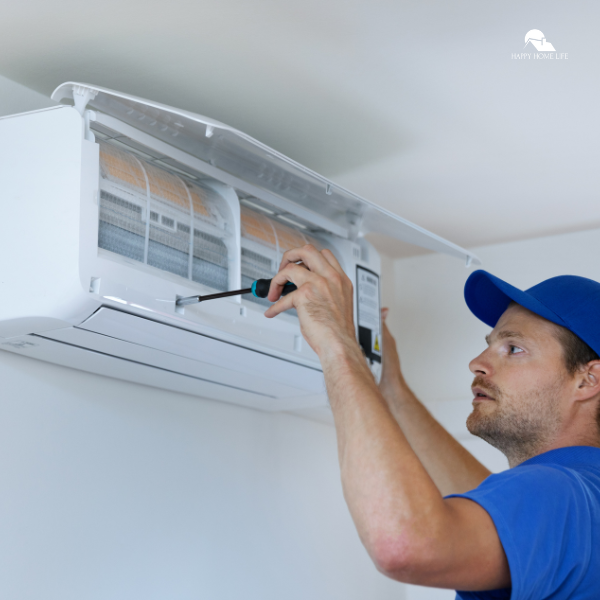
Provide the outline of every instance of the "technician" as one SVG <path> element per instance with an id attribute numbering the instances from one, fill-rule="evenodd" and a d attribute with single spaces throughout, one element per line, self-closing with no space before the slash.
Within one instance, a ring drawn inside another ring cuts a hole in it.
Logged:
<path id="1" fill-rule="evenodd" d="M 380 572 L 401 582 L 459 590 L 457 598 L 531 600 L 600 599 L 600 284 L 582 277 L 566 276 L 549 279 L 524 292 L 483 271 L 473 272 L 466 283 L 465 298 L 472 313 L 491 327 L 487 349 L 469 364 L 473 375 L 473 410 L 466 422 L 469 430 L 504 452 L 511 469 L 493 475 L 437 423 L 404 383 L 393 338 L 384 327 L 384 364 L 381 384 L 377 386 L 355 339 L 352 284 L 331 252 L 308 246 L 286 252 L 268 298 L 275 302 L 287 280 L 300 288 L 276 302 L 265 313 L 269 318 L 293 307 L 297 310 L 303 335 L 320 358 L 335 421 L 344 494 L 361 539 Z M 434 360 L 429 365 L 430 378 L 440 376 Z"/>

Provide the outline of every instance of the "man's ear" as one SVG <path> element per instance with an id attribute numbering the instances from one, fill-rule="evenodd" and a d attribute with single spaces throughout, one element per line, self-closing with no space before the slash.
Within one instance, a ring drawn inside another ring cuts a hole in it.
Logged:
<path id="1" fill-rule="evenodd" d="M 577 377 L 578 384 L 577 397 L 577 401 L 584 401 L 594 397 L 600 393 L 600 360 L 596 360 L 588 363 L 578 372 Z"/>

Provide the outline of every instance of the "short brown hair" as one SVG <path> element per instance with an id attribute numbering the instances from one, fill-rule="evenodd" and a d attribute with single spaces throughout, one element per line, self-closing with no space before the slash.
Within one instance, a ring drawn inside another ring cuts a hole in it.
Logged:
<path id="1" fill-rule="evenodd" d="M 564 327 L 557 325 L 557 338 L 563 349 L 563 355 L 567 371 L 572 376 L 582 367 L 592 361 L 600 359 L 599 355 L 588 345 L 574 333 Z M 600 403 L 599 401 L 596 413 L 596 423 L 600 431 Z"/>
<path id="2" fill-rule="evenodd" d="M 574 375 L 580 367 L 582 367 L 591 361 L 600 360 L 600 356 L 588 345 L 582 339 L 566 328 L 561 326 L 557 326 L 558 330 L 558 340 L 561 344 L 563 348 L 563 354 L 567 371 L 570 375 Z"/>

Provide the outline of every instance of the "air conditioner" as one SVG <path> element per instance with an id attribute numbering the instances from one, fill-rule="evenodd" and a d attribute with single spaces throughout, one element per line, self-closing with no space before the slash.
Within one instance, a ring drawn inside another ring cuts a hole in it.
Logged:
<path id="1" fill-rule="evenodd" d="M 294 410 L 327 405 L 320 363 L 301 335 L 296 314 L 284 314 L 272 320 L 264 318 L 265 301 L 251 297 L 231 297 L 181 308 L 175 304 L 178 297 L 237 289 L 258 278 L 273 277 L 284 250 L 308 243 L 333 250 L 355 285 L 357 336 L 376 376 L 380 369 L 380 258 L 363 236 L 373 231 L 472 261 L 472 254 L 347 191 L 239 131 L 202 116 L 91 85 L 66 83 L 55 90 L 53 98 L 68 104 L 0 119 L 1 268 L 0 348 L 26 356 L 121 379 L 265 410 Z"/>

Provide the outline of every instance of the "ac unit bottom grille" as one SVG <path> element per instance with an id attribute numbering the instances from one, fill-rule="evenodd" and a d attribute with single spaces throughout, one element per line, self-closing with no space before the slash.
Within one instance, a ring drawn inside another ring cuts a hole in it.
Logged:
<path id="1" fill-rule="evenodd" d="M 276 396 L 258 392 L 235 386 L 222 382 L 212 380 L 156 366 L 153 366 L 152 369 L 161 372 L 174 374 L 178 376 L 192 379 L 200 382 L 218 385 L 229 389 L 261 396 L 268 398 L 276 399 Z M 55 340 L 51 338 L 47 338 L 39 334 L 34 334 L 27 337 L 35 338 L 39 338 L 59 344 L 69 346 L 75 349 L 93 353 L 95 355 L 102 355 L 107 357 L 116 358 L 121 361 L 135 365 L 149 366 L 141 362 L 127 358 L 113 356 L 113 355 L 68 343 Z"/>
<path id="2" fill-rule="evenodd" d="M 263 410 L 294 410 L 327 405 L 322 373 L 318 370 L 167 325 L 108 308 L 101 308 L 78 327 L 71 327 L 8 339 L 0 342 L 0 348 L 45 361 L 102 375 L 179 392 Z"/>

